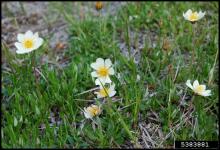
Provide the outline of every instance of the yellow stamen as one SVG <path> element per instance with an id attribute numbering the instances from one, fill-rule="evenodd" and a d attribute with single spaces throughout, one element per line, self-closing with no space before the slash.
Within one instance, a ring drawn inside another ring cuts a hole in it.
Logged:
<path id="1" fill-rule="evenodd" d="M 190 21 L 196 21 L 198 18 L 198 14 L 199 13 L 196 12 L 192 13 L 189 17 Z"/>
<path id="2" fill-rule="evenodd" d="M 99 92 L 102 97 L 104 97 L 108 96 L 109 90 L 110 89 L 104 88 L 99 91 Z"/>
<path id="3" fill-rule="evenodd" d="M 195 89 L 195 92 L 198 93 L 202 93 L 204 91 L 204 87 L 202 85 L 198 85 Z"/>
<path id="4" fill-rule="evenodd" d="M 109 73 L 108 68 L 104 67 L 100 67 L 97 71 L 97 74 L 101 76 L 102 77 L 104 77 L 108 75 Z"/>
<path id="5" fill-rule="evenodd" d="M 99 114 L 100 110 L 101 109 L 97 106 L 90 106 L 92 107 L 88 107 L 87 110 L 92 116 L 94 116 L 98 114 Z"/>
<path id="6" fill-rule="evenodd" d="M 32 39 L 28 39 L 24 41 L 23 44 L 25 48 L 32 48 L 34 44 L 33 40 Z"/>

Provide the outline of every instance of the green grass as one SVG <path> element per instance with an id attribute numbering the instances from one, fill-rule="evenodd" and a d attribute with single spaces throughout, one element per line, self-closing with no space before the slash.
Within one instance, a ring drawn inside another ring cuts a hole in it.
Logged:
<path id="1" fill-rule="evenodd" d="M 134 147 L 138 147 L 137 140 L 141 134 L 138 125 L 141 121 L 150 121 L 147 115 L 151 110 L 159 115 L 159 124 L 165 136 L 169 133 L 170 129 L 174 129 L 173 134 L 163 142 L 163 147 L 173 146 L 174 140 L 218 140 L 218 76 L 218 58 L 215 59 L 218 49 L 218 2 L 212 2 L 171 2 L 146 2 L 134 3 L 128 2 L 113 16 L 95 16 L 88 13 L 84 19 L 80 20 L 72 16 L 72 9 L 79 9 L 79 7 L 65 4 L 65 10 L 60 3 L 50 3 L 54 10 L 61 13 L 68 22 L 69 47 L 63 55 L 70 61 L 66 67 L 61 68 L 55 58 L 53 49 L 48 49 L 48 40 L 37 52 L 26 55 L 12 55 L 2 42 L 3 53 L 7 60 L 8 70 L 2 67 L 2 104 L 1 111 L 2 131 L 1 129 L 2 147 L 7 148 L 23 147 L 90 148 L 99 147 L 97 148 L 120 147 L 127 141 L 132 141 Z M 79 95 L 78 94 L 96 87 L 91 76 L 92 69 L 89 65 L 99 58 L 111 58 L 116 74 L 120 73 L 120 81 L 115 75 L 111 78 L 116 85 L 116 98 L 123 100 L 114 102 L 110 97 L 102 107 L 102 114 L 96 118 L 97 125 L 92 125 L 92 120 L 86 120 L 81 110 L 93 103 L 102 103 L 102 100 L 97 99 L 92 91 Z M 137 37 L 143 30 L 147 32 L 143 43 L 144 48 L 140 50 L 140 60 L 138 64 L 133 61 L 132 50 L 128 48 L 129 56 L 124 56 L 117 45 L 122 40 L 129 47 L 133 46 L 129 32 L 135 32 Z M 185 86 L 186 79 L 196 80 L 207 85 L 207 88 L 212 90 L 212 96 L 208 97 L 196 96 L 192 99 L 193 93 Z M 205 17 L 193 24 L 183 19 L 182 13 L 189 9 L 206 11 Z M 59 108 L 60 116 L 62 123 L 58 127 L 56 136 L 54 135 L 55 127 L 49 127 L 49 118 L 51 110 L 55 106 Z M 185 92 L 189 99 L 184 106 L 185 111 L 190 110 L 190 101 L 194 110 L 192 114 L 193 125 L 184 122 L 183 116 L 185 112 L 178 106 Z M 37 79 L 29 65 L 31 58 L 36 60 L 36 65 L 42 74 Z M 52 63 L 40 63 L 40 58 L 47 52 Z M 169 42 L 168 50 L 164 50 L 163 43 L 166 38 Z M 40 124 L 45 124 L 46 129 L 42 134 L 39 128 Z M 129 17 L 137 14 L 138 18 L 129 21 Z M 192 53 L 193 49 L 195 53 L 194 61 L 192 61 Z M 21 59 L 25 60 L 21 64 L 15 61 Z M 137 82 L 137 75 L 142 78 Z M 154 41 L 156 47 L 151 47 Z M 178 130 L 174 127 L 179 124 Z M 154 36 L 155 40 L 150 37 Z"/>

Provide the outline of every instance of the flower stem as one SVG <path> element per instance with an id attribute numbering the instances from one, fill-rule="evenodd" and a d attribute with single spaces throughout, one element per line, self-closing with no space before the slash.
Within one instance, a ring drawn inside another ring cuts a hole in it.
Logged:
<path id="1" fill-rule="evenodd" d="M 192 23 L 192 62 L 191 67 L 193 67 L 195 62 L 195 48 L 194 48 L 196 45 L 196 22 L 194 23 Z"/>
<path id="2" fill-rule="evenodd" d="M 194 99 L 195 99 L 195 95 L 194 93 L 192 97 L 189 105 L 190 109 L 192 108 Z"/>
<path id="3" fill-rule="evenodd" d="M 129 19 L 128 12 L 125 20 L 126 26 L 126 43 L 128 48 L 129 60 L 131 57 L 131 51 L 130 42 L 129 29 L 129 22 L 128 24 Z"/>
<path id="4" fill-rule="evenodd" d="M 142 147 L 138 144 L 137 139 L 131 132 L 129 129 L 129 128 L 126 124 L 124 120 L 118 111 L 115 107 L 116 106 L 112 105 L 112 102 L 110 98 L 107 99 L 108 104 L 107 111 L 109 111 L 110 114 L 114 114 L 115 113 L 117 117 L 117 121 L 118 119 L 119 121 L 120 122 L 122 126 L 125 130 L 129 137 L 135 145 L 138 149 L 139 148 Z"/>

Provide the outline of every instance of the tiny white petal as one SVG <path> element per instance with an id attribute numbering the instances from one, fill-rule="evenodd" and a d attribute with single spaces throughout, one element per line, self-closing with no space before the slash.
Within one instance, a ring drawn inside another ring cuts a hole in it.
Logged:
<path id="1" fill-rule="evenodd" d="M 188 80 L 187 79 L 186 85 L 193 90 L 193 87 L 191 83 L 190 82 L 192 81 Z"/>
<path id="2" fill-rule="evenodd" d="M 86 107 L 84 107 L 84 111 L 83 111 L 86 118 L 92 118 L 92 116 L 89 111 L 88 111 Z"/>
<path id="3" fill-rule="evenodd" d="M 188 18 L 186 14 L 187 13 L 183 13 L 183 17 L 187 20 L 188 20 Z"/>
<path id="4" fill-rule="evenodd" d="M 198 19 L 200 19 L 204 17 L 205 13 L 204 11 L 204 13 L 200 11 L 198 14 Z"/>
<path id="5" fill-rule="evenodd" d="M 109 97 L 113 97 L 116 93 L 116 91 L 110 91 L 109 93 Z"/>
<path id="6" fill-rule="evenodd" d="M 97 58 L 96 63 L 100 65 L 100 66 L 104 66 L 104 59 L 100 58 Z"/>
<path id="7" fill-rule="evenodd" d="M 113 84 L 115 83 L 111 84 L 110 89 L 114 90 L 115 88 L 115 84 Z"/>
<path id="8" fill-rule="evenodd" d="M 98 70 L 99 67 L 96 62 L 94 63 L 93 63 L 90 65 L 93 69 Z"/>
<path id="9" fill-rule="evenodd" d="M 112 63 L 110 59 L 105 59 L 105 67 L 109 68 L 110 67 L 112 66 Z"/>
<path id="10" fill-rule="evenodd" d="M 193 83 L 193 88 L 195 89 L 199 84 L 198 80 L 195 80 Z"/>
<path id="11" fill-rule="evenodd" d="M 34 38 L 38 38 L 39 36 L 37 31 L 33 36 Z"/>
<path id="12" fill-rule="evenodd" d="M 100 81 L 101 82 L 104 84 L 106 83 L 106 77 L 98 77 L 98 78 Z"/>
<path id="13" fill-rule="evenodd" d="M 17 35 L 17 39 L 20 43 L 21 42 L 24 40 L 24 34 L 19 34 Z"/>
<path id="14" fill-rule="evenodd" d="M 192 14 L 192 10 L 190 9 L 186 12 L 186 16 L 188 16 Z"/>
<path id="15" fill-rule="evenodd" d="M 211 94 L 211 90 L 207 90 L 202 93 L 200 94 L 203 96 L 210 96 Z"/>
<path id="16" fill-rule="evenodd" d="M 95 84 L 100 86 L 105 85 L 105 82 L 101 82 L 101 80 L 100 79 L 96 79 L 95 82 Z"/>
<path id="17" fill-rule="evenodd" d="M 109 68 L 109 73 L 110 75 L 114 75 L 114 70 L 111 66 L 111 68 Z"/>
<path id="18" fill-rule="evenodd" d="M 21 43 L 15 42 L 15 45 L 18 50 L 24 50 L 24 49 Z"/>
<path id="19" fill-rule="evenodd" d="M 112 82 L 109 76 L 106 76 L 105 81 L 105 83 L 111 83 Z"/>
<path id="20" fill-rule="evenodd" d="M 93 69 L 97 70 L 101 67 L 104 67 L 104 59 L 100 58 L 98 58 L 95 63 L 92 63 L 91 66 Z"/>
<path id="21" fill-rule="evenodd" d="M 108 77 L 110 76 L 105 76 L 107 77 L 98 77 L 98 80 L 99 80 L 100 80 L 101 84 L 102 82 L 104 86 L 106 83 L 111 83 L 112 82 L 110 78 Z M 99 82 L 99 81 L 96 82 L 98 83 L 95 85 L 100 85 Z M 97 80 L 97 79 L 96 79 L 96 80 Z"/>
<path id="22" fill-rule="evenodd" d="M 24 50 L 23 50 L 19 50 L 15 52 L 18 54 L 24 54 L 28 52 Z"/>
<path id="23" fill-rule="evenodd" d="M 42 38 L 38 38 L 35 40 L 35 44 L 34 49 L 38 49 L 42 44 L 43 43 L 43 39 Z"/>
<path id="24" fill-rule="evenodd" d="M 92 118 L 92 116 L 86 111 L 84 111 L 84 116 L 87 118 Z"/>
<path id="25" fill-rule="evenodd" d="M 111 97 L 115 95 L 116 93 L 115 88 L 115 84 L 112 84 L 109 89 L 109 97 Z"/>
<path id="26" fill-rule="evenodd" d="M 98 75 L 96 71 L 93 71 L 91 74 L 92 77 L 98 77 Z"/>
<path id="27" fill-rule="evenodd" d="M 29 30 L 25 33 L 25 38 L 32 38 L 33 36 L 33 32 Z"/>

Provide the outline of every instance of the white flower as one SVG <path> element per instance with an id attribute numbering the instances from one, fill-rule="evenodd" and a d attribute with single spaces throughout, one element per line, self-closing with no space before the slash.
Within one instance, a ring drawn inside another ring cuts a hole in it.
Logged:
<path id="1" fill-rule="evenodd" d="M 28 31 L 24 34 L 18 34 L 17 37 L 18 42 L 15 42 L 15 45 L 17 49 L 16 53 L 19 54 L 29 53 L 30 52 L 37 49 L 42 45 L 43 41 L 43 39 L 39 37 L 37 31 L 34 35 L 32 31 Z"/>
<path id="2" fill-rule="evenodd" d="M 132 15 L 134 16 L 129 16 L 129 21 L 133 21 L 131 20 L 135 19 L 139 17 L 136 15 Z"/>
<path id="3" fill-rule="evenodd" d="M 111 84 L 113 85 L 109 85 L 111 86 L 109 87 L 104 86 L 104 87 L 100 85 L 100 88 L 98 92 L 95 92 L 96 95 L 97 93 L 97 98 L 103 98 L 109 96 L 109 97 L 113 97 L 116 93 L 115 88 L 115 84 Z"/>
<path id="4" fill-rule="evenodd" d="M 140 81 L 141 78 L 139 74 L 138 73 L 136 81 Z"/>
<path id="5" fill-rule="evenodd" d="M 206 12 L 201 12 L 201 10 L 198 14 L 195 10 L 195 12 L 191 12 L 193 11 L 190 9 L 185 13 L 183 13 L 183 17 L 187 20 L 192 22 L 197 21 L 204 17 L 205 13 Z"/>
<path id="6" fill-rule="evenodd" d="M 100 106 L 94 105 L 92 105 L 86 108 L 84 106 L 84 114 L 86 118 L 93 118 L 95 116 L 99 115 L 101 112 Z"/>
<path id="7" fill-rule="evenodd" d="M 114 75 L 114 69 L 110 66 L 112 66 L 112 63 L 110 59 L 105 59 L 105 60 L 101 58 L 97 58 L 99 59 L 96 59 L 96 62 L 91 64 L 91 67 L 96 70 L 91 73 L 92 77 L 98 77 L 98 78 L 103 84 L 107 83 L 111 83 L 112 82 L 109 76 L 110 75 Z"/>
<path id="8" fill-rule="evenodd" d="M 211 94 L 211 90 L 206 90 L 206 86 L 204 85 L 199 85 L 198 79 L 197 81 L 196 79 L 193 83 L 193 85 L 192 85 L 190 80 L 187 80 L 186 85 L 193 90 L 193 91 L 199 95 L 204 96 L 210 96 Z"/>

